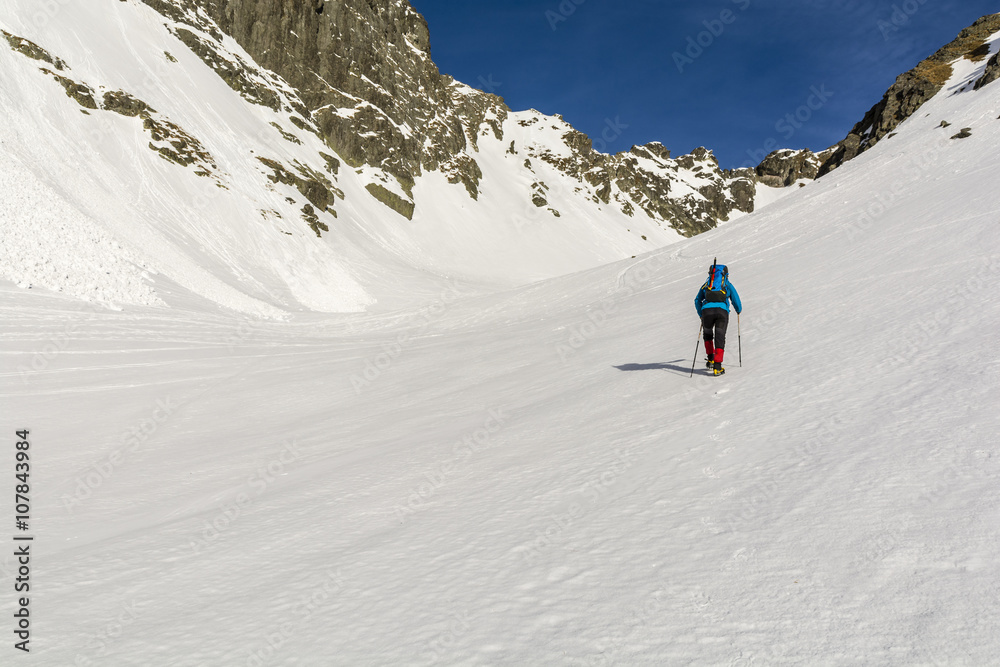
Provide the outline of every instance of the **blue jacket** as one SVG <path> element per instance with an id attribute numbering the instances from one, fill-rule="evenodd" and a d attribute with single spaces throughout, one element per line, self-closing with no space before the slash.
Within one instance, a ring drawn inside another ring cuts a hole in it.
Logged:
<path id="1" fill-rule="evenodd" d="M 733 306 L 738 314 L 742 312 L 742 304 L 736 288 L 727 280 L 728 302 L 706 302 L 706 290 L 704 284 L 699 291 L 695 299 L 695 306 L 700 318 L 704 309 L 711 308 L 722 308 L 728 311 L 730 310 L 728 301 L 732 302 Z"/>

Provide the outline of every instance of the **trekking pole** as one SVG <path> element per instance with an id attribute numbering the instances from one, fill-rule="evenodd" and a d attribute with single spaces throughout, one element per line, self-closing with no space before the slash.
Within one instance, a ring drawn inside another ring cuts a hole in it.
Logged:
<path id="1" fill-rule="evenodd" d="M 738 317 L 738 337 L 739 359 L 740 367 L 742 367 L 742 359 L 741 336 L 740 313 L 737 313 Z"/>
<path id="2" fill-rule="evenodd" d="M 698 341 L 696 344 L 696 350 L 694 354 L 694 360 L 692 365 L 692 369 L 690 377 L 694 378 L 693 377 L 694 372 L 697 362 L 698 346 L 701 341 L 704 325 L 702 323 L 699 328 L 698 337 Z"/>

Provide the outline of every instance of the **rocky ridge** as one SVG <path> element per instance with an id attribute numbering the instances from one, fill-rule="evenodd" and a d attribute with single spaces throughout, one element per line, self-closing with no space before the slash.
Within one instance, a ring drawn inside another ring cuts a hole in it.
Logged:
<path id="1" fill-rule="evenodd" d="M 779 188 L 823 175 L 876 144 L 940 90 L 952 71 L 950 63 L 959 57 L 979 61 L 991 55 L 986 40 L 1000 29 L 1000 14 L 983 17 L 951 43 L 902 76 L 843 141 L 822 152 L 779 150 L 766 157 L 755 169 L 721 170 L 711 151 L 701 148 L 677 158 L 656 142 L 611 155 L 596 151 L 590 138 L 557 118 L 533 112 L 512 112 L 499 97 L 466 86 L 439 72 L 432 60 L 427 24 L 406 0 L 283 0 L 266 4 L 251 0 L 120 0 L 149 7 L 163 17 L 165 28 L 245 100 L 282 114 L 290 126 L 271 123 L 282 139 L 301 145 L 301 132 L 316 135 L 337 157 L 320 152 L 316 162 L 326 165 L 325 173 L 303 164 L 284 164 L 270 156 L 257 156 L 263 177 L 298 190 L 302 218 L 317 235 L 330 229 L 336 200 L 345 196 L 335 183 L 342 162 L 369 180 L 364 187 L 374 199 L 406 218 L 412 218 L 418 205 L 413 190 L 418 177 L 438 171 L 475 201 L 485 185 L 479 154 L 483 139 L 511 143 L 507 153 L 526 157 L 507 178 L 526 178 L 533 184 L 523 192 L 525 204 L 560 216 L 554 190 L 618 209 L 627 216 L 645 216 L 688 237 L 708 230 L 737 213 L 753 212 L 758 184 Z M 10 48 L 52 67 L 43 67 L 87 113 L 109 111 L 140 118 L 151 137 L 150 148 L 181 166 L 196 165 L 195 174 L 214 177 L 225 187 L 212 158 L 197 139 L 132 95 L 71 78 L 64 61 L 25 39 L 5 32 Z M 536 175 L 532 160 L 544 162 L 565 176 L 569 185 Z M 522 132 L 537 124 L 551 125 L 546 141 L 526 140 Z M 976 89 L 1000 77 L 1000 66 L 993 55 Z"/>
<path id="2" fill-rule="evenodd" d="M 978 63 L 990 56 L 989 38 L 1000 31 L 1000 13 L 982 17 L 971 26 L 961 31 L 957 38 L 921 62 L 913 69 L 899 76 L 883 97 L 848 134 L 842 141 L 824 152 L 827 156 L 822 162 L 818 176 L 826 174 L 890 136 L 898 125 L 914 114 L 923 104 L 938 93 L 953 74 L 952 62 L 962 58 Z M 974 84 L 977 90 L 1000 76 L 1000 68 L 994 55 L 982 77 Z"/>
<path id="3" fill-rule="evenodd" d="M 472 199 L 477 199 L 483 175 L 476 158 L 479 137 L 490 136 L 506 142 L 505 123 L 512 112 L 498 96 L 472 89 L 440 73 L 432 61 L 427 23 L 406 0 L 290 0 L 263 5 L 250 0 L 141 0 L 174 19 L 203 31 L 197 42 L 191 33 L 176 29 L 185 42 L 211 65 L 213 45 L 224 34 L 232 36 L 261 67 L 280 76 L 297 95 L 295 125 L 313 130 L 351 166 L 371 165 L 394 177 L 396 188 L 373 182 L 368 190 L 383 203 L 409 218 L 417 205 L 411 193 L 415 179 L 425 172 L 442 171 L 451 183 L 463 185 Z M 984 16 L 910 71 L 901 75 L 883 97 L 841 142 L 821 152 L 780 150 L 766 157 L 756 169 L 724 171 L 706 148 L 673 160 L 663 145 L 653 143 L 610 156 L 595 151 L 590 138 L 568 126 L 559 141 L 570 155 L 538 150 L 535 155 L 580 183 L 579 193 L 632 215 L 641 213 L 687 236 L 707 231 L 736 212 L 753 212 L 757 184 L 784 188 L 798 181 L 820 177 L 878 143 L 937 93 L 952 74 L 952 62 L 961 57 L 977 62 L 991 55 L 987 40 L 1000 29 L 1000 14 Z M 273 104 L 274 98 L 249 85 L 229 67 L 214 66 L 227 81 L 261 104 Z M 994 55 L 976 89 L 1000 77 L 1000 68 Z M 538 207 L 547 206 L 548 198 L 535 187 L 525 195 Z"/>
<path id="4" fill-rule="evenodd" d="M 818 154 L 806 149 L 795 150 L 785 149 L 774 151 L 763 160 L 754 170 L 758 182 L 768 186 L 777 188 L 790 186 L 801 180 L 813 180 L 819 177 L 823 164 L 835 152 L 832 148 Z"/>
<path id="5" fill-rule="evenodd" d="M 511 112 L 500 97 L 470 88 L 439 72 L 431 58 L 428 24 L 405 0 L 287 0 L 265 4 L 250 0 L 122 0 L 143 2 L 169 20 L 168 29 L 248 101 L 285 112 L 298 129 L 315 133 L 351 168 L 374 167 L 383 174 L 367 186 L 371 195 L 406 218 L 412 217 L 416 205 L 412 186 L 423 173 L 439 171 L 477 200 L 484 177 L 477 156 L 482 136 L 507 141 L 506 124 Z M 599 154 L 586 136 L 567 126 L 555 157 L 539 149 L 534 157 L 547 161 L 579 183 L 579 194 L 632 214 L 643 214 L 687 236 L 708 230 L 737 211 L 752 212 L 755 186 L 752 170 L 722 171 L 706 149 L 673 161 L 658 143 L 614 155 Z M 229 36 L 253 59 L 238 58 L 225 44 Z M 693 190 L 678 183 L 679 173 L 695 181 Z M 538 201 L 537 191 L 525 192 L 526 201 Z"/>
<path id="6" fill-rule="evenodd" d="M 758 183 L 774 187 L 788 186 L 800 179 L 815 179 L 821 177 L 891 136 L 895 129 L 942 89 L 953 73 L 953 62 L 962 58 L 978 63 L 990 56 L 989 38 L 1000 30 L 1000 13 L 982 17 L 971 26 L 962 31 L 957 38 L 921 62 L 913 69 L 900 75 L 878 103 L 857 123 L 842 141 L 817 154 L 807 149 L 799 150 L 779 149 L 767 156 L 755 169 Z M 985 71 L 973 86 L 975 91 L 1000 78 L 999 54 L 994 54 L 987 64 Z M 952 138 L 969 136 L 960 134 Z"/>

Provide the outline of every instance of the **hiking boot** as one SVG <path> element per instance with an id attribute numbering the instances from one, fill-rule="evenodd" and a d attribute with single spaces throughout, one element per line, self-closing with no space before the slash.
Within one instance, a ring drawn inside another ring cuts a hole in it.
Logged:
<path id="1" fill-rule="evenodd" d="M 713 371 L 715 376 L 723 375 L 725 373 L 725 369 L 722 366 L 721 362 L 715 362 L 713 366 Z"/>
<path id="2" fill-rule="evenodd" d="M 706 359 L 706 365 L 707 369 L 712 370 L 714 367 L 714 360 L 713 356 L 708 356 Z"/>

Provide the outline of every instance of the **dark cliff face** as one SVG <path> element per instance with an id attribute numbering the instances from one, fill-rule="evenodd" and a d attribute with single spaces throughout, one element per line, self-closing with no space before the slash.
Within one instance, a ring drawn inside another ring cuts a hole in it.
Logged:
<path id="1" fill-rule="evenodd" d="M 280 75 L 296 92 L 327 143 L 349 163 L 375 165 L 394 175 L 406 188 L 422 170 L 435 170 L 471 145 L 461 115 L 468 114 L 470 123 L 485 115 L 485 107 L 501 107 L 499 98 L 482 94 L 475 104 L 461 104 L 455 97 L 451 80 L 441 74 L 431 60 L 427 23 L 405 0 L 190 0 L 205 10 L 221 31 L 233 37 L 259 65 Z"/>
<path id="2" fill-rule="evenodd" d="M 975 83 L 975 89 L 978 90 L 984 86 L 995 81 L 1000 78 L 1000 53 L 996 53 L 988 62 L 987 67 L 982 77 Z"/>

